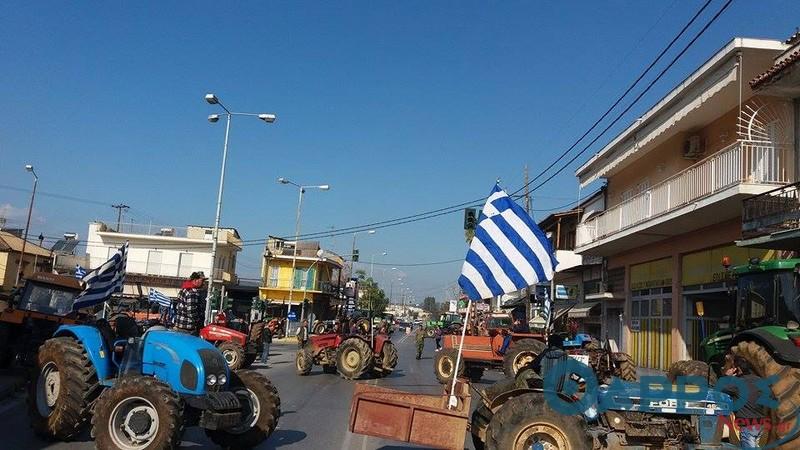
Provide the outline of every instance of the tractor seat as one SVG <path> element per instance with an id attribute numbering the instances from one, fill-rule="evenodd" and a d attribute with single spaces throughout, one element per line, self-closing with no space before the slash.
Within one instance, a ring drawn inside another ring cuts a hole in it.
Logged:
<path id="1" fill-rule="evenodd" d="M 136 322 L 132 317 L 125 315 L 121 315 L 116 317 L 116 333 L 117 339 L 122 339 L 126 340 L 140 336 L 140 331 L 138 326 Z"/>
<path id="2" fill-rule="evenodd" d="M 98 319 L 94 325 L 100 333 L 105 344 L 107 349 L 110 351 L 113 349 L 114 345 L 115 338 L 115 334 L 108 320 L 104 319 Z"/>

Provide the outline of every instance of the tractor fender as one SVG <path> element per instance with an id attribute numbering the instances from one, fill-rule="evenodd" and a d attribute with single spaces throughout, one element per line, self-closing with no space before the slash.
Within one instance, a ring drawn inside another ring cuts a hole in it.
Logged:
<path id="1" fill-rule="evenodd" d="M 376 355 L 381 353 L 385 342 L 390 341 L 390 336 L 383 334 L 374 334 L 374 346 L 373 351 Z"/>
<path id="2" fill-rule="evenodd" d="M 246 347 L 248 338 L 246 334 L 230 328 L 214 324 L 209 324 L 200 330 L 199 336 L 208 341 L 215 343 L 231 341 L 237 343 L 243 347 Z"/>
<path id="3" fill-rule="evenodd" d="M 524 394 L 531 393 L 544 394 L 544 389 L 538 388 L 518 388 L 516 389 L 508 390 L 494 397 L 487 405 L 490 410 L 495 413 L 509 400 L 513 398 Z M 568 401 L 572 401 L 571 397 L 559 392 L 556 394 L 563 399 Z"/>
<path id="4" fill-rule="evenodd" d="M 747 330 L 736 335 L 732 340 L 729 347 L 733 347 L 740 342 L 747 341 L 754 341 L 762 345 L 780 364 L 796 367 L 800 366 L 800 347 L 795 346 L 793 342 L 789 339 L 780 339 L 768 331 L 756 328 L 756 329 Z"/>
<path id="5" fill-rule="evenodd" d="M 87 353 L 88 357 L 96 371 L 98 379 L 105 386 L 110 386 L 113 384 L 114 370 L 112 369 L 110 349 L 106 348 L 106 345 L 100 332 L 96 327 L 84 325 L 62 325 L 56 331 L 53 337 L 72 337 L 81 343 Z"/>

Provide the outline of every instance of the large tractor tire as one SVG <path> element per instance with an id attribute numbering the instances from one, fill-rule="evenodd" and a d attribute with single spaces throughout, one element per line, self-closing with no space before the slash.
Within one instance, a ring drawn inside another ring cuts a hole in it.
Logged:
<path id="1" fill-rule="evenodd" d="M 772 393 L 778 403 L 778 407 L 770 411 L 772 423 L 781 426 L 772 426 L 769 433 L 769 443 L 781 441 L 780 446 L 772 448 L 781 449 L 797 449 L 800 444 L 800 436 L 797 432 L 800 423 L 800 370 L 789 366 L 782 365 L 776 361 L 764 347 L 757 343 L 748 341 L 739 343 L 731 349 L 734 354 L 747 360 L 757 375 L 762 378 L 775 376 L 776 380 L 771 386 Z"/>
<path id="2" fill-rule="evenodd" d="M 541 394 L 531 393 L 518 396 L 509 400 L 494 414 L 486 430 L 486 450 L 527 450 L 535 447 L 534 443 L 540 443 L 545 448 L 577 450 L 590 450 L 592 446 L 591 439 L 587 433 L 585 421 L 579 416 L 563 415 L 549 408 Z"/>
<path id="3" fill-rule="evenodd" d="M 680 376 L 687 376 L 700 377 L 708 380 L 709 387 L 716 385 L 717 379 L 717 374 L 712 370 L 706 362 L 695 360 L 684 360 L 682 361 L 676 361 L 669 366 L 667 373 L 667 379 L 674 384 Z"/>
<path id="4" fill-rule="evenodd" d="M 319 323 L 314 324 L 312 328 L 312 333 L 315 334 L 324 334 L 326 330 L 326 328 L 325 323 L 321 322 L 317 322 Z"/>
<path id="5" fill-rule="evenodd" d="M 257 446 L 267 439 L 274 431 L 277 426 L 280 413 L 280 398 L 277 390 L 267 377 L 255 371 L 247 370 L 231 374 L 230 388 L 237 395 L 244 406 L 244 418 L 238 426 L 224 430 L 206 430 L 206 433 L 213 442 L 223 448 L 240 449 L 249 449 Z"/>
<path id="6" fill-rule="evenodd" d="M 504 372 L 507 377 L 514 378 L 519 370 L 532 363 L 536 358 L 540 354 L 545 350 L 546 346 L 544 342 L 534 339 L 521 339 L 511 343 L 510 347 L 505 354 L 503 360 L 503 368 Z"/>
<path id="7" fill-rule="evenodd" d="M 484 450 L 486 441 L 486 430 L 494 415 L 490 409 L 484 405 L 482 403 L 478 408 L 473 411 L 471 418 L 470 432 L 475 450 Z"/>
<path id="8" fill-rule="evenodd" d="M 243 363 L 241 368 L 246 369 L 252 366 L 252 365 L 255 361 L 257 359 L 258 355 L 257 353 L 246 353 L 244 357 Z"/>
<path id="9" fill-rule="evenodd" d="M 241 345 L 237 343 L 229 341 L 219 343 L 218 348 L 222 353 L 230 370 L 233 371 L 241 369 L 244 365 L 245 361 L 245 352 Z"/>
<path id="10" fill-rule="evenodd" d="M 434 360 L 434 372 L 437 379 L 441 384 L 447 384 L 452 382 L 456 364 L 456 360 L 458 355 L 458 350 L 451 348 L 446 348 L 436 353 Z M 457 377 L 463 376 L 465 372 L 465 361 L 462 360 L 459 365 Z"/>
<path id="11" fill-rule="evenodd" d="M 386 341 L 383 346 L 380 359 L 381 363 L 380 367 L 375 369 L 376 376 L 383 377 L 389 376 L 397 365 L 398 359 L 398 354 L 396 348 L 392 342 Z"/>
<path id="12" fill-rule="evenodd" d="M 96 447 L 100 449 L 119 449 L 166 450 L 175 448 L 179 445 L 183 431 L 182 403 L 179 396 L 167 384 L 152 377 L 142 376 L 121 377 L 114 386 L 104 391 L 97 400 L 92 421 Z"/>
<path id="13" fill-rule="evenodd" d="M 637 367 L 631 356 L 625 353 L 616 353 L 611 356 L 615 363 L 614 372 L 614 376 L 624 381 L 638 381 Z"/>
<path id="14" fill-rule="evenodd" d="M 65 441 L 74 438 L 87 426 L 90 415 L 90 406 L 101 390 L 95 369 L 82 345 L 76 340 L 70 337 L 59 337 L 49 339 L 41 346 L 37 356 L 38 362 L 38 370 L 29 384 L 27 401 L 30 423 L 35 433 L 46 438 Z"/>
<path id="15" fill-rule="evenodd" d="M 349 380 L 358 379 L 370 371 L 373 363 L 373 353 L 368 342 L 358 337 L 352 337 L 342 341 L 337 350 L 336 359 L 336 364 L 337 370 L 342 377 Z"/>
<path id="16" fill-rule="evenodd" d="M 311 371 L 313 367 L 313 357 L 310 350 L 304 347 L 304 348 L 298 350 L 296 356 L 296 368 L 297 374 L 303 376 L 308 375 Z"/>

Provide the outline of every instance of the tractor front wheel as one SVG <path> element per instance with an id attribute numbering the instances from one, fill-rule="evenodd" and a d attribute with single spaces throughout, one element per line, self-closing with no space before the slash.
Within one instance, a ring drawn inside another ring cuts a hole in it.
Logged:
<path id="1" fill-rule="evenodd" d="M 496 412 L 489 423 L 485 433 L 486 439 L 486 449 L 491 450 L 527 450 L 533 448 L 582 450 L 590 450 L 592 446 L 584 420 L 579 416 L 563 415 L 549 408 L 541 394 L 532 393 L 521 395 L 510 399 Z"/>
<path id="2" fill-rule="evenodd" d="M 240 424 L 232 428 L 223 430 L 204 430 L 213 442 L 223 448 L 241 449 L 250 448 L 257 446 L 268 438 L 276 428 L 280 414 L 280 400 L 277 390 L 267 377 L 255 371 L 246 370 L 231 373 L 230 388 L 239 398 L 243 406 L 243 418 Z"/>
<path id="3" fill-rule="evenodd" d="M 152 377 L 141 376 L 121 377 L 115 385 L 102 393 L 97 402 L 92 422 L 96 446 L 102 449 L 151 450 L 172 449 L 178 446 L 183 430 L 182 406 L 179 396 L 167 384 Z"/>
<path id="4" fill-rule="evenodd" d="M 40 348 L 38 355 L 38 371 L 29 385 L 27 404 L 30 421 L 35 433 L 50 439 L 69 440 L 81 432 L 87 424 L 90 414 L 89 405 L 96 397 L 100 390 L 96 371 L 82 345 L 72 337 L 58 337 L 47 340 Z"/>
<path id="5" fill-rule="evenodd" d="M 308 348 L 302 348 L 297 351 L 296 358 L 296 368 L 297 374 L 303 376 L 307 375 L 311 372 L 313 365 L 313 358 L 311 352 Z"/>
<path id="6" fill-rule="evenodd" d="M 534 339 L 521 339 L 513 343 L 505 354 L 503 360 L 503 369 L 506 376 L 510 378 L 515 378 L 518 371 L 523 368 L 531 364 L 536 358 L 540 354 L 546 349 L 544 342 Z"/>
<path id="7" fill-rule="evenodd" d="M 779 424 L 778 426 L 772 425 L 769 434 L 769 442 L 781 441 L 779 449 L 796 449 L 800 443 L 800 434 L 796 433 L 800 422 L 800 370 L 789 366 L 782 365 L 775 360 L 766 349 L 758 343 L 749 341 L 739 343 L 731 348 L 734 354 L 745 359 L 753 369 L 756 375 L 762 378 L 775 377 L 775 381 L 771 384 L 770 388 L 774 397 L 777 401 L 777 407 L 770 411 L 773 424 Z"/>
<path id="8" fill-rule="evenodd" d="M 434 361 L 434 370 L 437 380 L 442 384 L 447 384 L 452 382 L 455 371 L 458 353 L 457 349 L 445 348 L 436 353 Z M 466 370 L 466 364 L 463 358 L 458 367 L 458 372 L 457 376 L 463 376 Z"/>
<path id="9" fill-rule="evenodd" d="M 245 357 L 244 349 L 237 343 L 229 341 L 219 343 L 218 348 L 222 353 L 231 371 L 240 370 L 244 365 Z"/>
<path id="10" fill-rule="evenodd" d="M 337 350 L 336 359 L 336 366 L 339 373 L 343 378 L 351 380 L 359 378 L 369 372 L 372 366 L 373 353 L 368 342 L 355 336 L 342 341 Z"/>

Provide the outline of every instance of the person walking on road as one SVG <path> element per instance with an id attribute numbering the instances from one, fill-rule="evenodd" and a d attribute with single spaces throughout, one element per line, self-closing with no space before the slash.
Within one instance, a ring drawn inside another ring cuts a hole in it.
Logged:
<path id="1" fill-rule="evenodd" d="M 263 341 L 261 360 L 262 364 L 267 365 L 270 348 L 272 341 L 272 332 L 268 327 L 264 327 L 262 339 Z"/>
<path id="2" fill-rule="evenodd" d="M 436 348 L 436 352 L 440 351 L 442 347 L 441 343 L 442 341 L 442 332 L 441 327 L 437 326 L 434 331 L 435 342 Z"/>
<path id="3" fill-rule="evenodd" d="M 303 348 L 308 340 L 308 320 L 303 320 L 297 334 L 297 337 L 299 348 Z"/>
<path id="4" fill-rule="evenodd" d="M 424 347 L 425 333 L 421 324 L 417 329 L 415 335 L 415 337 L 417 348 L 416 360 L 420 360 Z"/>
<path id="5" fill-rule="evenodd" d="M 205 276 L 203 272 L 193 272 L 190 276 L 189 280 L 184 281 L 178 294 L 178 298 L 175 303 L 174 330 L 177 331 L 197 336 L 204 324 L 205 310 L 204 300 L 205 296 L 202 288 L 207 278 Z"/>
<path id="6" fill-rule="evenodd" d="M 725 376 L 738 377 L 742 379 L 747 387 L 747 392 L 740 392 L 737 386 L 733 385 L 723 388 L 722 392 L 731 395 L 735 401 L 739 401 L 740 397 L 747 396 L 746 402 L 736 413 L 737 424 L 741 418 L 746 424 L 739 427 L 741 445 L 741 449 L 759 449 L 759 442 L 764 429 L 762 421 L 767 414 L 763 407 L 758 404 L 760 394 L 758 382 L 761 378 L 754 374 L 749 363 L 743 358 L 729 354 L 726 358 L 727 364 L 723 370 Z"/>

